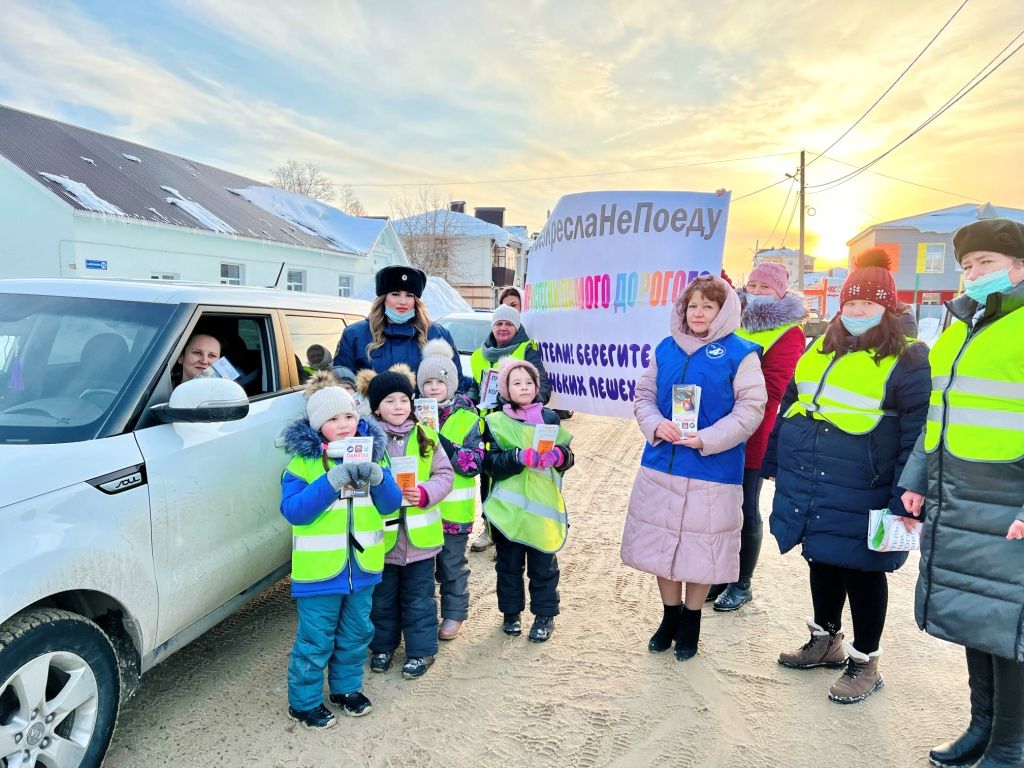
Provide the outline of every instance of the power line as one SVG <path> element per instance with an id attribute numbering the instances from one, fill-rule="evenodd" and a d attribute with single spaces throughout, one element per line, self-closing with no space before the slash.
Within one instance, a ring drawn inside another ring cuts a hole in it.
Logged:
<path id="1" fill-rule="evenodd" d="M 875 171 L 869 169 L 867 172 L 877 176 L 910 185 L 942 193 L 974 202 L 985 202 L 982 198 L 968 195 L 916 182 L 896 176 Z M 822 157 L 833 162 L 853 168 L 858 168 L 858 165 L 846 161 L 840 160 L 832 156 L 828 156 L 823 153 L 815 153 L 816 157 Z M 827 190 L 821 190 L 810 194 L 819 194 Z"/>
<path id="2" fill-rule="evenodd" d="M 884 92 L 880 95 L 858 119 L 818 156 L 824 155 L 833 148 L 866 118 L 871 111 L 884 99 L 923 55 L 966 5 L 969 0 L 964 0 L 959 6 L 922 49 Z M 818 157 L 814 157 L 806 166 L 813 164 Z"/>
<path id="3" fill-rule="evenodd" d="M 800 206 L 800 199 L 798 195 L 794 200 L 794 202 L 787 227 L 782 239 L 781 245 L 780 247 L 784 249 L 786 240 L 793 223 L 797 210 Z M 803 259 L 803 253 L 801 253 L 799 258 Z"/>
<path id="4" fill-rule="evenodd" d="M 724 164 L 792 155 L 792 151 L 747 157 L 730 158 L 672 165 L 617 171 L 607 171 L 570 175 L 538 177 L 474 180 L 426 181 L 391 183 L 349 183 L 352 188 L 373 188 L 441 185 L 446 186 L 456 186 L 535 182 L 634 174 L 718 164 Z"/>
<path id="5" fill-rule="evenodd" d="M 777 181 L 758 189 L 735 198 L 731 198 L 731 204 L 750 197 L 772 188 L 786 182 L 791 177 L 787 176 Z"/>
<path id="6" fill-rule="evenodd" d="M 781 208 L 775 224 L 768 237 L 765 241 L 766 245 L 770 245 L 772 239 L 777 229 L 783 215 L 788 205 L 790 197 L 792 193 L 795 182 L 795 179 L 791 179 L 791 183 L 784 201 Z"/>
<path id="7" fill-rule="evenodd" d="M 1024 47 L 1024 43 L 1020 44 L 993 67 L 986 72 L 995 60 L 1000 56 L 1024 34 L 1023 29 L 1000 51 L 973 76 L 949 99 L 930 116 L 900 141 L 872 160 L 853 171 L 845 175 L 820 184 L 808 186 L 812 189 L 834 188 L 853 179 L 890 154 L 901 146 L 951 108 L 996 71 L 1011 58 Z"/>

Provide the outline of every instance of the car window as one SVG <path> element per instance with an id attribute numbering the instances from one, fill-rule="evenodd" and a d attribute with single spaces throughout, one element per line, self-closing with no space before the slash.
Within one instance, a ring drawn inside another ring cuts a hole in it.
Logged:
<path id="1" fill-rule="evenodd" d="M 305 315 L 286 313 L 287 332 L 290 338 L 293 350 L 293 363 L 300 382 L 305 382 L 317 368 L 331 369 L 338 342 L 347 323 L 341 317 Z"/>
<path id="2" fill-rule="evenodd" d="M 184 336 L 171 364 L 171 382 L 176 385 L 182 379 L 181 354 L 189 339 L 196 334 L 204 334 L 212 336 L 221 342 L 221 358 L 226 358 L 238 373 L 236 380 L 251 398 L 280 390 L 280 377 L 277 370 L 278 355 L 274 345 L 271 318 L 267 315 L 232 313 L 204 312 L 192 329 Z"/>
<path id="3" fill-rule="evenodd" d="M 174 309 L 167 305 L 42 295 L 4 294 L 0 307 L 0 436 L 7 442 L 50 443 L 71 442 L 91 437 L 96 427 L 108 414 Z"/>
<path id="4" fill-rule="evenodd" d="M 491 328 L 491 321 L 490 314 L 479 318 L 441 318 L 437 322 L 451 333 L 457 351 L 461 353 L 470 354 L 481 346 L 488 336 Z"/>

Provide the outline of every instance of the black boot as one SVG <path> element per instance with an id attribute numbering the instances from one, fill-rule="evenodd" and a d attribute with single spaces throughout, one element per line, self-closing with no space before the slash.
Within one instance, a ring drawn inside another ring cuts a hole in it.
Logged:
<path id="1" fill-rule="evenodd" d="M 929 759 L 932 764 L 941 768 L 951 768 L 972 765 L 980 759 L 988 746 L 992 728 L 993 686 L 993 663 L 991 655 L 975 649 L 967 648 L 966 653 L 971 706 L 971 721 L 965 733 L 955 740 L 936 747 L 929 752 Z"/>
<path id="2" fill-rule="evenodd" d="M 741 535 L 740 565 L 738 581 L 728 586 L 724 592 L 716 599 L 713 607 L 716 612 L 733 612 L 752 600 L 751 582 L 752 576 L 757 563 L 762 542 L 762 526 L 759 525 L 748 530 L 744 530 Z"/>
<path id="3" fill-rule="evenodd" d="M 676 641 L 675 656 L 678 660 L 686 660 L 696 655 L 697 651 L 700 631 L 701 609 L 693 610 L 689 609 L 684 605 L 680 605 L 680 622 L 675 637 Z"/>
<path id="4" fill-rule="evenodd" d="M 664 652 L 671 647 L 680 623 L 680 605 L 663 605 L 664 614 L 661 623 L 649 642 L 648 647 L 649 652 Z"/>
<path id="5" fill-rule="evenodd" d="M 719 585 L 712 585 L 705 599 L 705 603 L 710 602 L 714 602 L 717 598 L 720 595 L 724 592 L 728 585 L 726 584 L 721 584 Z"/>
<path id="6" fill-rule="evenodd" d="M 1024 663 L 1018 662 L 993 655 L 993 718 L 991 740 L 977 768 L 1020 768 L 1024 763 Z"/>

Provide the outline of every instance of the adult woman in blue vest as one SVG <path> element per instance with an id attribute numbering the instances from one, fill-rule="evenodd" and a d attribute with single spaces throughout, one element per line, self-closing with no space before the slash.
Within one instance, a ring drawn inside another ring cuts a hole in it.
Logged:
<path id="1" fill-rule="evenodd" d="M 637 382 L 634 413 L 647 442 L 634 483 L 622 537 L 621 556 L 625 564 L 656 576 L 663 607 L 663 620 L 647 646 L 651 652 L 665 652 L 675 640 L 675 658 L 685 661 L 697 653 L 702 607 L 711 584 L 730 583 L 738 577 L 744 452 L 744 444 L 762 420 L 767 396 L 756 345 L 734 334 L 740 323 L 740 299 L 723 279 L 711 275 L 694 280 L 673 307 L 670 318 L 670 335 L 657 346 L 652 363 Z M 675 385 L 699 385 L 699 405 L 696 396 L 690 401 L 697 409 L 697 430 L 684 435 L 672 418 Z"/>
<path id="2" fill-rule="evenodd" d="M 379 270 L 375 277 L 376 296 L 367 319 L 348 326 L 340 338 L 333 366 L 342 366 L 357 373 L 369 368 L 381 374 L 396 364 L 404 363 L 413 371 L 417 370 L 422 358 L 421 350 L 429 339 L 442 338 L 454 347 L 454 342 L 449 332 L 441 326 L 431 323 L 425 306 L 421 299 L 428 278 L 423 271 L 410 266 L 392 265 Z M 461 383 L 462 373 L 460 361 L 456 356 L 455 363 Z"/>
<path id="3" fill-rule="evenodd" d="M 859 256 L 840 293 L 840 312 L 801 358 L 783 400 L 772 441 L 777 441 L 777 471 L 767 455 L 762 472 L 777 479 L 770 528 L 783 554 L 799 544 L 808 563 L 814 618 L 808 624 L 812 639 L 795 652 L 780 654 L 779 664 L 793 669 L 846 666 L 846 670 L 830 689 L 829 698 L 843 704 L 863 700 L 884 684 L 877 666 L 888 601 L 887 574 L 905 563 L 907 552 L 874 552 L 867 547 L 869 510 L 887 509 L 906 518 L 898 478 L 924 423 L 928 403 L 929 375 L 926 346 L 907 339 L 898 316 L 896 287 L 884 252 L 875 248 Z M 848 597 L 854 626 L 853 643 L 845 643 L 840 620 Z"/>
<path id="4" fill-rule="evenodd" d="M 965 734 L 932 750 L 929 757 L 933 765 L 978 765 L 987 768 L 1024 765 L 1024 479 L 1024 305 L 1024 224 L 1005 219 L 981 220 L 958 230 L 953 239 L 956 257 L 963 268 L 966 294 L 946 304 L 955 320 L 936 342 L 931 352 L 932 394 L 927 425 L 901 477 L 904 504 L 913 515 L 925 514 L 915 612 L 918 625 L 931 635 L 965 646 L 971 706 L 971 722 Z"/>

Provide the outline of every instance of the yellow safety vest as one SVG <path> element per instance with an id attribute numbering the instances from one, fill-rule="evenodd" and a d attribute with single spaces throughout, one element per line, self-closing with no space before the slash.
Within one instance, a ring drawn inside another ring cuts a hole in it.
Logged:
<path id="1" fill-rule="evenodd" d="M 390 552 L 397 542 L 400 518 L 404 518 L 405 528 L 410 546 L 419 549 L 430 549 L 441 546 L 444 542 L 440 508 L 436 505 L 425 509 L 415 506 L 404 506 L 389 515 L 382 516 L 384 528 L 384 552 Z M 424 433 L 436 444 L 435 450 L 441 450 L 438 434 L 427 426 L 419 425 L 411 431 L 406 448 L 405 456 L 415 456 L 417 460 L 417 480 L 419 485 L 430 478 L 433 454 L 431 453 L 425 458 L 420 455 L 419 446 L 419 429 L 423 429 Z M 389 457 L 386 464 L 390 466 Z"/>
<path id="2" fill-rule="evenodd" d="M 1021 352 L 1021 334 L 1024 330 L 1024 310 L 1010 313 L 969 335 L 966 323 L 957 321 L 944 331 L 930 351 L 932 386 L 925 436 L 925 451 L 934 452 L 943 444 L 950 454 L 967 461 L 1015 462 L 1024 457 L 1024 356 Z"/>
<path id="3" fill-rule="evenodd" d="M 360 499 L 338 499 L 309 524 L 292 526 L 292 580 L 296 582 L 315 582 L 328 580 L 343 572 L 348 561 L 349 549 L 353 550 L 356 563 L 361 570 L 367 573 L 380 573 L 383 569 L 385 552 L 383 522 L 370 497 Z M 321 459 L 295 456 L 285 470 L 311 484 L 326 472 Z"/>
<path id="4" fill-rule="evenodd" d="M 474 380 L 477 384 L 481 384 L 483 372 L 493 367 L 484 355 L 482 346 L 474 351 L 471 357 L 471 363 L 472 373 Z M 517 348 L 507 355 L 515 359 L 524 360 L 527 348 L 532 346 L 535 351 L 538 347 L 537 342 L 532 340 L 528 340 L 518 345 Z"/>
<path id="5" fill-rule="evenodd" d="M 455 471 L 453 489 L 440 504 L 442 521 L 458 524 L 468 524 L 473 522 L 475 511 L 476 487 L 476 478 L 464 476 Z M 479 422 L 479 416 L 469 409 L 459 409 L 450 414 L 441 429 L 441 434 L 455 444 L 472 449 L 477 446 L 463 446 L 463 443 L 474 424 Z"/>
<path id="6" fill-rule="evenodd" d="M 524 468 L 518 474 L 493 484 L 483 506 L 488 521 L 508 539 L 548 553 L 555 553 L 564 546 L 568 529 L 567 515 L 561 490 L 561 474 L 552 468 L 545 470 Z M 502 450 L 530 448 L 533 444 L 535 427 L 513 419 L 502 412 L 493 412 L 484 418 L 491 435 Z M 573 436 L 560 426 L 556 441 L 557 445 L 569 445 Z"/>
<path id="7" fill-rule="evenodd" d="M 852 351 L 841 356 L 820 354 L 825 337 L 819 337 L 798 361 L 794 375 L 799 398 L 784 414 L 785 419 L 801 414 L 820 420 L 826 420 L 845 432 L 852 434 L 866 434 L 874 429 L 885 414 L 881 407 L 888 379 L 898 361 L 897 356 L 888 356 L 876 364 L 871 350 Z"/>
<path id="8" fill-rule="evenodd" d="M 734 333 L 738 336 L 761 346 L 763 352 L 767 352 L 786 332 L 792 328 L 800 326 L 800 323 L 792 323 L 778 327 L 761 331 L 750 331 L 740 328 Z"/>

